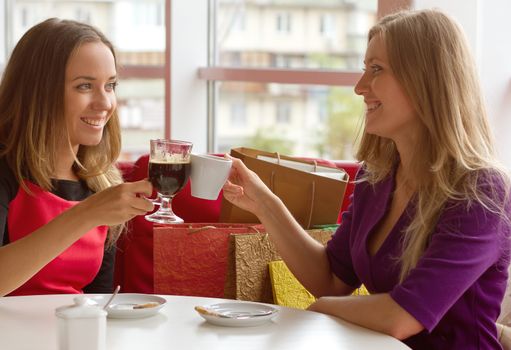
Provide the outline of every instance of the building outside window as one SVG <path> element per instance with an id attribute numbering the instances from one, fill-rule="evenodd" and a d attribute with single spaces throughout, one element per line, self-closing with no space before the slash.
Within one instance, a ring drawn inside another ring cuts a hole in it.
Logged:
<path id="1" fill-rule="evenodd" d="M 228 71 L 229 67 L 270 69 L 284 69 L 291 74 L 310 69 L 333 70 L 340 72 L 360 72 L 366 45 L 358 45 L 358 31 L 364 31 L 364 40 L 370 27 L 375 22 L 378 1 L 302 0 L 298 1 L 276 0 L 270 3 L 256 0 L 215 0 L 214 5 L 216 18 L 210 22 L 216 24 L 216 32 L 222 32 L 215 42 L 216 54 L 222 60 L 215 61 L 212 66 L 220 66 Z M 309 84 L 305 82 L 293 84 L 280 84 L 269 81 L 265 82 L 237 83 L 235 91 L 232 84 L 217 84 L 215 104 L 215 132 L 213 146 L 215 152 L 226 152 L 240 142 L 249 147 L 264 145 L 268 151 L 288 152 L 295 155 L 349 159 L 353 158 L 351 145 L 355 142 L 359 123 L 363 115 L 363 100 L 353 93 L 354 81 L 345 87 Z M 221 112 L 223 103 L 230 103 L 237 98 L 241 98 L 251 113 L 247 113 L 248 120 L 244 129 L 237 132 L 245 136 L 242 140 L 234 138 L 222 120 L 229 117 Z M 228 23 L 233 23 L 242 11 L 246 26 L 243 34 L 229 28 Z M 272 17 L 276 32 L 286 36 L 274 35 L 271 31 Z M 357 29 L 349 29 L 349 23 L 357 23 Z M 272 109 L 275 116 L 273 120 L 269 117 Z M 339 136 L 332 135 L 334 128 Z M 238 56 L 241 60 L 229 60 Z M 344 112 L 338 106 L 343 104 Z"/>

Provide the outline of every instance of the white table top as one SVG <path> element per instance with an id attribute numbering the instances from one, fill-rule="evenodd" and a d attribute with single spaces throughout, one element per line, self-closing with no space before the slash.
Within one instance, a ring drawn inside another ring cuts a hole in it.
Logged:
<path id="1" fill-rule="evenodd" d="M 226 300 L 220 299 L 174 296 L 164 296 L 167 300 L 167 304 L 157 315 L 141 319 L 107 319 L 107 350 L 153 349 L 221 350 L 236 349 L 277 349 L 281 350 L 318 349 L 390 350 L 409 349 L 406 345 L 391 337 L 362 328 L 333 317 L 313 312 L 275 306 L 280 309 L 278 316 L 263 325 L 239 328 L 216 326 L 208 323 L 194 311 L 194 306 L 221 302 Z M 1 348 L 7 350 L 29 349 L 50 350 L 57 350 L 57 319 L 55 315 L 55 308 L 73 303 L 73 298 L 77 295 L 50 295 L 46 296 L 7 297 L 0 298 L 0 340 Z"/>

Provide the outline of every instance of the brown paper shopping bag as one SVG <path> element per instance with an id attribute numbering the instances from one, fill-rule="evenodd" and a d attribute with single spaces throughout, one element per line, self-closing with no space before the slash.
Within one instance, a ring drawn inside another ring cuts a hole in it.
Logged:
<path id="1" fill-rule="evenodd" d="M 179 224 L 163 226 L 154 228 L 154 292 L 158 294 L 186 295 L 212 297 L 223 297 L 226 278 L 228 258 L 228 241 L 231 234 L 243 234 L 264 232 L 264 227 L 260 225 L 246 224 L 197 223 L 193 224 Z"/>
<path id="2" fill-rule="evenodd" d="M 248 148 L 235 148 L 230 152 L 233 157 L 240 158 L 249 169 L 255 171 L 262 180 L 283 202 L 301 226 L 307 229 L 315 225 L 336 224 L 349 176 L 343 171 L 335 167 L 319 165 L 313 161 L 302 160 L 295 158 Z M 220 222 L 232 222 L 253 223 L 258 221 L 254 215 L 235 206 L 223 198 L 220 217 Z"/>
<path id="3" fill-rule="evenodd" d="M 268 268 L 269 262 L 282 259 L 281 258 L 267 234 L 250 234 L 240 235 L 234 234 L 230 236 L 229 245 L 229 258 L 226 283 L 224 296 L 227 298 L 250 301 L 256 301 L 270 303 L 274 303 L 271 281 Z M 323 244 L 327 243 L 334 231 L 326 229 L 316 229 L 307 231 L 312 237 Z"/>

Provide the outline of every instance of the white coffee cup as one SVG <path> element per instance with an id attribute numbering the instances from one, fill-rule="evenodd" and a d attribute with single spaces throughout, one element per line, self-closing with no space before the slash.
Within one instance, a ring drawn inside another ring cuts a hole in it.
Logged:
<path id="1" fill-rule="evenodd" d="M 191 173 L 190 177 L 191 181 L 191 195 L 198 198 L 212 200 L 216 200 L 222 188 L 228 177 L 232 162 L 231 160 L 222 157 L 211 155 L 201 154 L 191 154 Z"/>

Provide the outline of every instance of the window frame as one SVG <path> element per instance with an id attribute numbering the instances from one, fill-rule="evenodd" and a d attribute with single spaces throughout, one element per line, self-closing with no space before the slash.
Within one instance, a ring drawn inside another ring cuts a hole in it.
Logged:
<path id="1" fill-rule="evenodd" d="M 208 106 L 207 123 L 208 127 L 207 152 L 215 152 L 216 146 L 214 127 L 216 117 L 214 104 L 218 100 L 216 82 L 232 81 L 289 84 L 314 85 L 339 86 L 347 86 L 354 87 L 361 75 L 361 72 L 342 70 L 308 69 L 287 69 L 265 68 L 247 68 L 216 66 L 213 58 L 215 54 L 215 38 L 214 29 L 209 32 L 209 40 L 208 44 L 210 57 L 207 66 L 202 66 L 197 69 L 197 73 L 198 79 L 206 81 L 208 88 Z M 380 18 L 399 9 L 408 9 L 412 7 L 412 0 L 378 0 L 377 9 L 377 17 Z M 216 0 L 209 0 L 210 16 L 215 15 L 211 11 L 215 11 Z M 210 22 L 210 28 L 214 28 L 215 24 Z"/>

